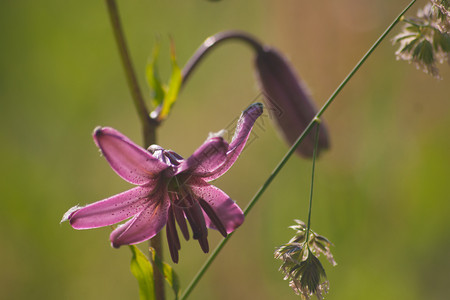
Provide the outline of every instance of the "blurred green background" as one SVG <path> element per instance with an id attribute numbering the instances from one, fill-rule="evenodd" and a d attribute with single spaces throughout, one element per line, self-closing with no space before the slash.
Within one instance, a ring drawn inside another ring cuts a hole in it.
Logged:
<path id="1" fill-rule="evenodd" d="M 141 133 L 114 42 L 104 1 L 21 1 L 3 0 L 0 4 L 0 136 L 1 140 L 0 299 L 138 299 L 137 283 L 129 271 L 130 251 L 126 247 L 116 250 L 109 246 L 109 228 L 78 232 L 59 220 L 68 208 L 100 200 L 131 187 L 112 171 L 93 143 L 91 133 L 96 125 L 113 126 L 140 144 Z M 332 148 L 318 161 L 312 220 L 312 228 L 335 243 L 333 251 L 339 266 L 333 267 L 323 260 L 331 286 L 327 299 L 449 299 L 450 200 L 449 192 L 450 174 L 450 74 L 448 65 L 441 66 L 442 81 L 435 80 L 407 63 L 396 61 L 391 40 L 397 28 L 370 58 L 325 114 L 332 136 Z M 163 40 L 160 67 L 163 78 L 169 75 L 168 35 L 175 40 L 179 62 L 182 66 L 206 36 L 226 29 L 244 29 L 285 53 L 306 82 L 319 106 L 323 103 L 374 41 L 409 1 L 334 0 L 324 1 L 285 0 L 163 1 L 118 1 L 129 45 L 142 87 L 148 97 L 143 70 L 158 33 Z M 293 231 L 288 228 L 296 217 L 306 221 L 311 162 L 294 157 L 264 195 L 192 294 L 191 299 L 298 299 L 277 270 L 280 264 L 272 258 L 274 249 L 291 238 Z M 252 52 L 243 45 L 230 43 L 214 51 L 196 72 L 182 92 L 170 118 L 159 130 L 159 144 L 187 157 L 203 142 L 209 132 L 226 128 L 259 93 L 252 64 Z M 232 169 L 215 183 L 244 207 L 288 149 L 266 118 L 256 129 L 257 136 Z M 175 267 L 184 289 L 207 257 L 194 241 L 182 243 L 180 263 Z M 210 244 L 215 245 L 220 239 L 218 232 L 211 232 Z M 414 12 L 427 1 L 418 1 L 409 14 Z"/>

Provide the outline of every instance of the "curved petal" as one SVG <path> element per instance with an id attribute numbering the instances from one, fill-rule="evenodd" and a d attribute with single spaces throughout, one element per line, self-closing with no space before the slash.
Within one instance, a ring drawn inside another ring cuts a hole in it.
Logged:
<path id="1" fill-rule="evenodd" d="M 240 208 L 228 195 L 218 188 L 199 179 L 190 181 L 190 187 L 193 193 L 199 198 L 205 200 L 214 211 L 217 217 L 218 217 L 225 228 L 226 232 L 229 233 L 233 231 L 243 223 L 244 219 L 244 214 Z M 217 229 L 207 214 L 205 212 L 205 217 L 206 225 L 210 228 Z"/>
<path id="2" fill-rule="evenodd" d="M 137 214 L 145 208 L 145 204 L 152 189 L 149 187 L 137 187 L 111 197 L 74 210 L 70 214 L 67 218 L 70 222 L 71 226 L 76 229 L 88 229 L 107 226 L 120 222 Z"/>
<path id="3" fill-rule="evenodd" d="M 235 133 L 231 142 L 227 153 L 227 157 L 224 163 L 212 172 L 211 175 L 202 178 L 206 181 L 211 181 L 218 178 L 228 171 L 237 159 L 244 147 L 249 137 L 254 124 L 258 117 L 262 114 L 263 110 L 263 105 L 260 103 L 255 103 L 248 107 L 241 115 L 236 128 Z"/>
<path id="4" fill-rule="evenodd" d="M 140 185 L 148 183 L 159 175 L 160 172 L 168 168 L 168 166 L 154 157 L 147 151 L 134 143 L 121 133 L 112 128 L 106 127 L 98 127 L 94 130 L 93 137 L 95 142 L 115 172 L 125 180 L 134 184 Z"/>
<path id="5" fill-rule="evenodd" d="M 135 244 L 150 239 L 162 229 L 167 222 L 168 216 L 168 210 L 170 203 L 167 193 L 165 192 L 159 194 L 158 199 L 147 204 L 147 206 L 138 214 L 124 224 L 119 226 L 111 233 L 110 238 L 113 247 L 117 248 L 123 245 Z"/>
<path id="6" fill-rule="evenodd" d="M 229 147 L 227 142 L 219 136 L 209 138 L 186 160 L 182 162 L 178 169 L 177 173 L 181 173 L 186 171 L 190 174 L 195 176 L 206 177 L 210 176 L 212 171 L 213 171 L 223 164 L 227 156 L 227 152 Z"/>

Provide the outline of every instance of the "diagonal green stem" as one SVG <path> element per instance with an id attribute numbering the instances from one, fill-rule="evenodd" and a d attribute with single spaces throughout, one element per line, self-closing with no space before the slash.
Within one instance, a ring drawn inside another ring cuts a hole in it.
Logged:
<path id="1" fill-rule="evenodd" d="M 297 147 L 303 140 L 317 122 L 321 115 L 326 111 L 329 106 L 344 87 L 372 53 L 399 21 L 400 19 L 417 0 L 412 0 L 388 27 L 351 71 L 332 94 L 316 115 L 311 121 L 282 159 L 250 201 L 243 214 L 246 216 L 262 195 L 270 184 L 292 155 Z M 188 286 L 180 299 L 183 300 L 187 298 L 195 287 L 208 268 L 226 243 L 231 238 L 232 234 L 230 234 L 220 242 Z"/>

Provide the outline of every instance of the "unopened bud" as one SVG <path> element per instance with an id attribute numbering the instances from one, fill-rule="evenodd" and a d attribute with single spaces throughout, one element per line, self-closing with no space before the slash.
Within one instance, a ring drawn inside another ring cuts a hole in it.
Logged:
<path id="1" fill-rule="evenodd" d="M 257 75 L 265 97 L 267 107 L 285 139 L 292 146 L 299 136 L 315 116 L 317 112 L 317 110 L 308 92 L 287 61 L 279 52 L 272 48 L 265 47 L 258 51 L 256 58 Z M 295 151 L 301 155 L 307 157 L 312 157 L 315 143 L 313 134 L 308 134 Z M 320 132 L 317 153 L 329 147 L 329 143 L 328 132 L 326 126 L 322 121 L 320 125 Z"/>

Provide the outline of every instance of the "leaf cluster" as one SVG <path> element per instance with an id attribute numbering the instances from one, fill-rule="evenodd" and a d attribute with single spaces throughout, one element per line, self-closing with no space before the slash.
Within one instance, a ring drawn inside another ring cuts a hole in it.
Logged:
<path id="1" fill-rule="evenodd" d="M 132 273 L 138 281 L 140 300 L 155 300 L 154 277 L 153 261 L 157 268 L 157 272 L 161 272 L 173 291 L 175 296 L 175 300 L 179 299 L 180 291 L 179 279 L 175 272 L 170 265 L 162 261 L 156 254 L 153 248 L 150 248 L 151 257 L 152 261 L 150 261 L 141 251 L 136 245 L 129 245 L 130 249 L 132 253 L 132 257 L 130 267 Z"/>
<path id="2" fill-rule="evenodd" d="M 448 10 L 449 5 L 447 0 L 433 1 L 434 4 L 428 3 L 423 9 L 419 10 L 416 17 L 404 18 L 402 20 L 405 24 L 401 33 L 394 37 L 393 43 L 400 45 L 396 53 L 397 59 L 405 60 L 414 64 L 419 68 L 437 78 L 440 78 L 439 74 L 439 70 L 435 64 L 449 61 L 450 53 L 450 14 Z"/>
<path id="3" fill-rule="evenodd" d="M 169 81 L 167 85 L 163 84 L 160 78 L 157 65 L 157 61 L 159 56 L 160 46 L 159 40 L 157 40 L 153 52 L 151 61 L 147 64 L 146 71 L 147 82 L 152 90 L 152 104 L 155 109 L 153 111 L 150 116 L 158 121 L 161 121 L 167 118 L 173 105 L 177 99 L 182 82 L 182 73 L 181 69 L 177 64 L 174 44 L 171 40 L 171 51 L 170 58 L 172 69 Z"/>

